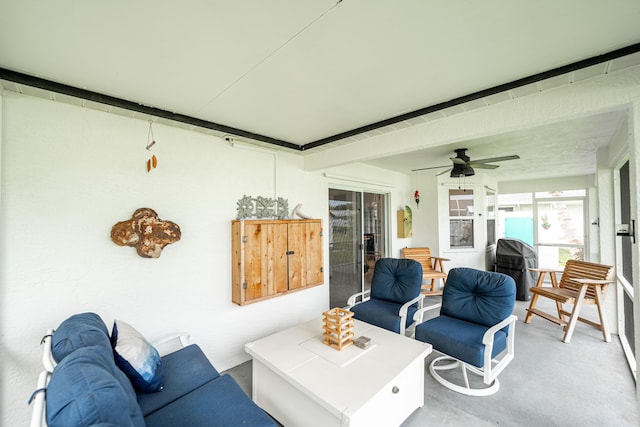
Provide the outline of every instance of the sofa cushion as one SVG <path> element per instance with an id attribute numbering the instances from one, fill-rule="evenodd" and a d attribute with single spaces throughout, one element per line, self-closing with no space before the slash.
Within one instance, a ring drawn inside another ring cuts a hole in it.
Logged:
<path id="1" fill-rule="evenodd" d="M 371 299 L 367 301 L 356 305 L 349 309 L 353 312 L 355 318 L 364 322 L 372 324 L 396 333 L 400 333 L 400 321 L 399 312 L 402 305 L 387 301 L 381 300 Z M 413 304 L 408 308 L 405 328 L 413 323 L 413 316 L 417 310 L 417 304 Z"/>
<path id="2" fill-rule="evenodd" d="M 218 372 L 209 361 L 198 345 L 192 344 L 162 357 L 162 362 L 164 374 L 164 385 L 163 389 L 155 393 L 138 393 L 137 398 L 143 415 L 145 416 L 158 409 L 174 401 L 210 381 L 220 376 Z"/>
<path id="3" fill-rule="evenodd" d="M 443 315 L 441 315 L 416 326 L 415 339 L 432 344 L 433 349 L 467 363 L 480 368 L 484 365 L 484 357 L 485 347 L 482 342 L 483 336 L 489 327 Z M 494 345 L 492 353 L 492 359 L 506 349 L 507 341 L 507 335 L 505 331 L 499 329 L 494 336 Z"/>
<path id="4" fill-rule="evenodd" d="M 146 427 L 168 427 L 239 426 L 243 425 L 256 427 L 265 426 L 276 426 L 275 422 L 260 408 L 252 401 L 230 375 L 226 374 L 205 384 L 179 399 L 145 417 Z"/>
<path id="5" fill-rule="evenodd" d="M 111 338 L 111 344 L 113 347 L 116 363 L 130 379 L 135 389 L 144 393 L 150 393 L 158 391 L 163 387 L 164 378 L 162 366 L 162 361 L 158 352 L 138 331 L 128 324 L 119 320 L 115 320 L 113 327 Z"/>
<path id="6" fill-rule="evenodd" d="M 110 349 L 109 334 L 106 326 L 100 316 L 94 313 L 80 313 L 72 316 L 63 321 L 55 331 L 51 339 L 52 348 L 51 349 L 53 357 L 58 363 L 74 351 L 79 348 L 98 345 Z"/>
<path id="7" fill-rule="evenodd" d="M 377 299 L 402 304 L 415 298 L 420 294 L 422 282 L 422 267 L 420 263 L 411 259 L 381 258 L 376 262 L 371 285 L 371 299 Z"/>
<path id="8" fill-rule="evenodd" d="M 449 271 L 446 285 L 443 291 L 441 314 L 458 318 L 487 326 L 491 326 L 498 323 L 512 314 L 516 291 L 515 281 L 509 276 L 499 273 L 482 271 L 470 268 L 454 268 Z"/>
<path id="9" fill-rule="evenodd" d="M 144 419 L 135 398 L 135 394 L 130 382 L 114 363 L 111 351 L 105 352 L 103 346 L 92 346 L 78 349 L 63 359 L 54 370 L 47 388 L 46 401 L 46 416 L 49 427 L 64 427 L 97 425 L 145 427 Z"/>

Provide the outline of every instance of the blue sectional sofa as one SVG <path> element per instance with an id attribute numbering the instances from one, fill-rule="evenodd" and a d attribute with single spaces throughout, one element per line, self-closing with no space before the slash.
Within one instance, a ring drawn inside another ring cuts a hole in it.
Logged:
<path id="1" fill-rule="evenodd" d="M 94 313 L 84 313 L 68 317 L 44 343 L 49 346 L 54 366 L 51 373 L 46 371 L 40 376 L 47 391 L 37 398 L 31 425 L 55 427 L 102 425 L 163 427 L 168 426 L 276 426 L 275 422 L 249 398 L 230 375 L 220 375 L 197 345 L 191 344 L 160 357 L 156 349 L 147 342 L 142 365 L 131 359 L 131 365 L 123 366 L 131 352 L 114 342 L 115 328 L 111 338 L 102 319 Z M 45 366 L 47 370 L 46 354 L 49 350 L 45 348 Z M 153 364 L 153 374 L 148 374 Z M 132 367 L 140 372 L 130 372 Z"/>

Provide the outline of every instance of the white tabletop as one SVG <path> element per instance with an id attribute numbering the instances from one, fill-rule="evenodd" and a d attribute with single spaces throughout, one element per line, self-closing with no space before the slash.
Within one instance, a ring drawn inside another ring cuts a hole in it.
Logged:
<path id="1" fill-rule="evenodd" d="M 362 349 L 352 345 L 340 351 L 322 343 L 322 319 L 318 318 L 251 343 L 245 346 L 247 352 L 255 359 L 267 366 L 299 390 L 325 406 L 338 413 L 347 408 L 355 409 L 366 403 L 372 396 L 392 381 L 396 376 L 417 359 L 424 359 L 431 351 L 431 345 L 415 340 L 357 320 L 354 321 L 354 337 L 365 336 L 371 339 L 370 348 Z"/>

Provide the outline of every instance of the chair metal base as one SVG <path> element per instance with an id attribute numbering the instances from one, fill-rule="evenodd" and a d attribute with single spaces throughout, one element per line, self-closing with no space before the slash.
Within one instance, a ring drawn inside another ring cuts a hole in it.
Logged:
<path id="1" fill-rule="evenodd" d="M 499 382 L 497 378 L 490 384 L 486 387 L 471 387 L 469 381 L 467 371 L 482 377 L 483 373 L 480 369 L 476 368 L 450 356 L 441 356 L 433 360 L 429 366 L 429 370 L 434 379 L 442 385 L 456 392 L 467 395 L 483 397 L 495 394 L 499 389 Z M 450 370 L 458 367 L 461 367 L 465 385 L 463 386 L 454 383 L 442 377 L 438 372 L 441 370 Z M 435 365 L 440 362 L 449 362 L 441 364 Z"/>

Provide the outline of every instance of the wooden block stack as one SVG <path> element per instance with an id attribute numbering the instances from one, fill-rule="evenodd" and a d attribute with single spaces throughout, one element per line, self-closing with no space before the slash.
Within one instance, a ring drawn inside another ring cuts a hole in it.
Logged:
<path id="1" fill-rule="evenodd" d="M 334 308 L 323 313 L 324 329 L 323 335 L 325 344 L 340 351 L 353 343 L 353 318 L 354 312 L 340 308 Z"/>

